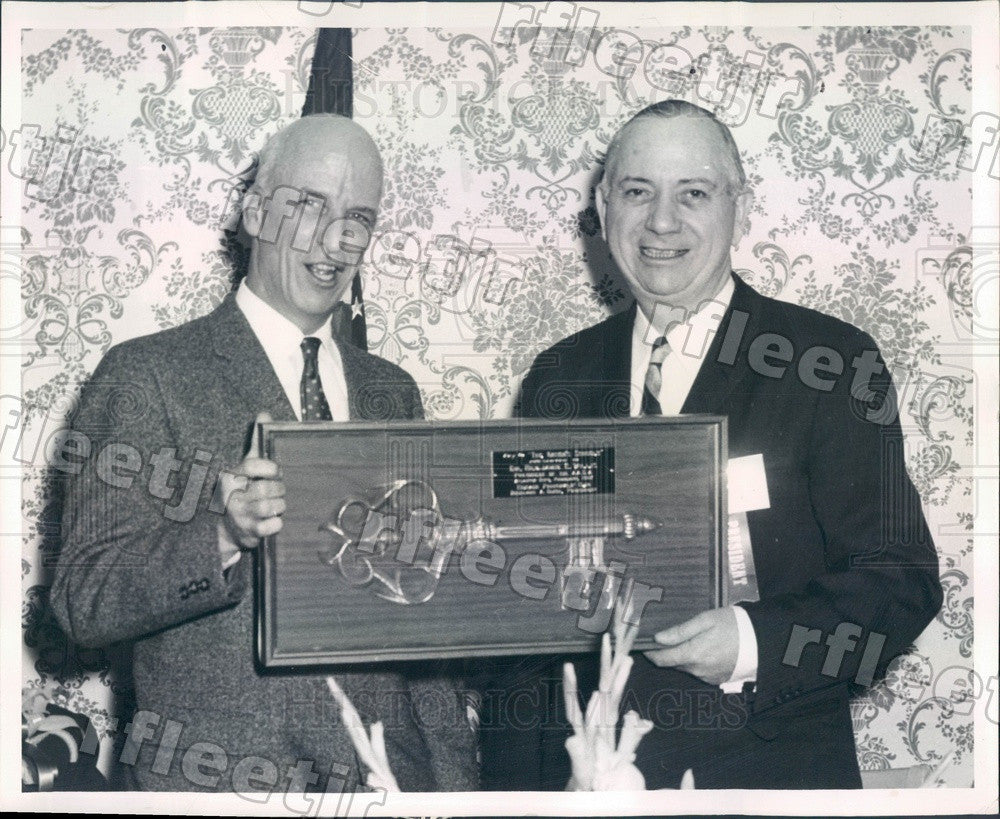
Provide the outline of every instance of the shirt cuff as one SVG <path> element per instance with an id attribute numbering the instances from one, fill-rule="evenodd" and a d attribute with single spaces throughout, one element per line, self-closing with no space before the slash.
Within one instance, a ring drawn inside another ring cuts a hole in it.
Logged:
<path id="1" fill-rule="evenodd" d="M 241 552 L 237 552 L 222 562 L 222 568 L 224 572 L 229 569 L 240 561 L 241 556 Z"/>
<path id="2" fill-rule="evenodd" d="M 749 615 L 742 607 L 737 605 L 732 607 L 736 618 L 738 633 L 738 653 L 735 668 L 729 680 L 723 682 L 720 686 L 725 693 L 738 693 L 746 682 L 756 682 L 758 666 L 758 649 L 756 637 Z"/>
<path id="3" fill-rule="evenodd" d="M 218 533 L 218 541 L 220 554 L 222 561 L 222 570 L 224 572 L 239 562 L 242 553 L 238 545 L 233 541 L 224 525 L 221 521 L 217 529 Z"/>

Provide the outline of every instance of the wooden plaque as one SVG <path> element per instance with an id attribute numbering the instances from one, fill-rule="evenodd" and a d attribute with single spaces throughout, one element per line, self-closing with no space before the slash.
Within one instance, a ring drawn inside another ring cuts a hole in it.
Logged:
<path id="1" fill-rule="evenodd" d="M 258 652 L 264 667 L 281 668 L 425 658 L 588 651 L 596 649 L 614 603 L 629 598 L 641 614 L 637 649 L 654 648 L 653 633 L 721 603 L 725 513 L 726 420 L 719 416 L 693 416 L 569 422 L 535 421 L 336 423 L 268 423 L 261 428 L 263 453 L 280 464 L 288 493 L 282 532 L 266 540 L 258 559 Z"/>

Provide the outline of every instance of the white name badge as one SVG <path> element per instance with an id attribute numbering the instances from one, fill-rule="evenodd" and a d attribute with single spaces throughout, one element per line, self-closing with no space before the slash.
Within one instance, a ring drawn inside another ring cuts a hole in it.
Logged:
<path id="1" fill-rule="evenodd" d="M 729 515 L 769 508 L 770 504 L 764 464 L 763 455 L 757 454 L 731 459 L 727 463 L 728 508 Z"/>

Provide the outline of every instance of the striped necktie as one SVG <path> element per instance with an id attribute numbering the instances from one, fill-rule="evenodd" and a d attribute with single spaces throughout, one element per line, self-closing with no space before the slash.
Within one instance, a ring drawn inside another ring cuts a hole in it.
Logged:
<path id="1" fill-rule="evenodd" d="M 300 387 L 301 409 L 301 417 L 302 421 L 332 420 L 331 412 L 323 391 L 318 371 L 318 352 L 321 342 L 319 338 L 313 337 L 304 337 L 300 345 L 303 354 L 304 362 L 303 372 Z"/>
<path id="2" fill-rule="evenodd" d="M 659 397 L 662 382 L 662 374 L 661 369 L 663 361 L 669 353 L 670 349 L 665 336 L 661 336 L 654 342 L 645 380 L 641 406 L 641 415 L 662 415 Z"/>

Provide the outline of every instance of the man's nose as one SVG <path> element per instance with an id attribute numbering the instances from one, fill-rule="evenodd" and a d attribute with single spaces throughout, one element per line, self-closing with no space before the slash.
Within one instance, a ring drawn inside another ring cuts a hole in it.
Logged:
<path id="1" fill-rule="evenodd" d="M 681 224 L 677 204 L 670 196 L 660 196 L 655 199 L 650 208 L 646 222 L 647 229 L 655 233 L 670 233 L 680 230 Z"/>
<path id="2" fill-rule="evenodd" d="M 350 264 L 359 264 L 362 257 L 372 237 L 371 231 L 360 221 L 345 217 L 331 220 L 323 232 L 322 249 L 328 258 L 337 260 Z"/>

